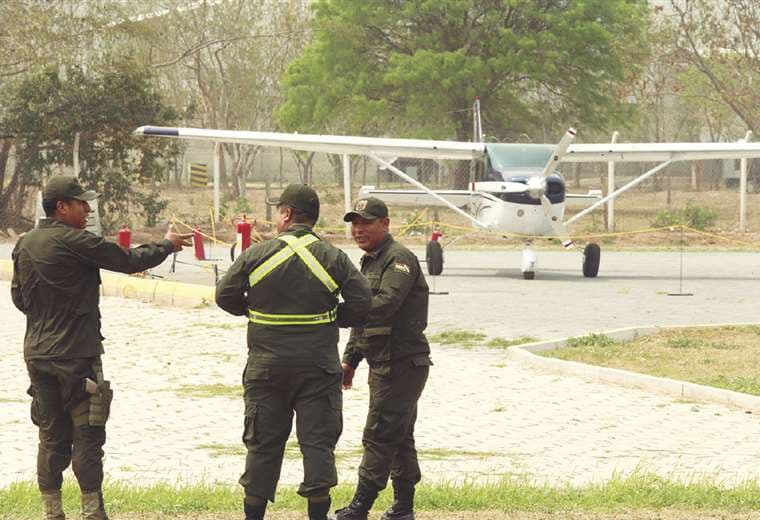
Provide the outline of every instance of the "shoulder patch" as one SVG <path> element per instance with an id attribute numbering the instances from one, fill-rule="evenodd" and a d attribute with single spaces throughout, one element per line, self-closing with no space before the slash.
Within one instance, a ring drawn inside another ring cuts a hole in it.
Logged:
<path id="1" fill-rule="evenodd" d="M 403 272 L 406 274 L 411 274 L 411 270 L 408 264 L 400 262 L 396 262 L 394 266 L 394 270 L 399 272 Z"/>

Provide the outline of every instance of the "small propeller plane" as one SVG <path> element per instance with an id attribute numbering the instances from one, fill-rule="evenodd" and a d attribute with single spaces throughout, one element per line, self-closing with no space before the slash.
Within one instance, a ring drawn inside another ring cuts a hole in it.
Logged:
<path id="1" fill-rule="evenodd" d="M 582 254 L 582 270 L 585 277 L 597 277 L 600 263 L 600 246 L 589 242 L 582 251 L 571 239 L 567 227 L 602 205 L 641 183 L 676 161 L 736 158 L 760 158 L 760 143 L 685 143 L 571 144 L 577 132 L 570 128 L 558 144 L 484 143 L 482 137 L 479 114 L 476 108 L 474 128 L 476 139 L 472 142 L 320 135 L 143 126 L 134 131 L 138 135 L 278 147 L 303 151 L 366 156 L 418 189 L 411 190 L 383 190 L 368 186 L 362 187 L 359 194 L 376 196 L 390 203 L 446 207 L 470 221 L 475 228 L 495 233 L 558 237 L 565 248 L 575 247 Z M 564 181 L 556 167 L 562 162 L 611 162 L 655 162 L 659 164 L 613 192 L 595 202 L 569 219 L 564 221 L 565 206 L 568 196 Z M 398 157 L 440 160 L 478 160 L 482 164 L 474 181 L 464 190 L 433 190 L 392 164 Z M 524 279 L 534 279 L 537 267 L 537 256 L 529 238 L 525 238 L 521 269 Z M 443 266 L 443 252 L 439 241 L 430 241 L 427 250 L 428 272 L 433 275 L 441 274 Z"/>

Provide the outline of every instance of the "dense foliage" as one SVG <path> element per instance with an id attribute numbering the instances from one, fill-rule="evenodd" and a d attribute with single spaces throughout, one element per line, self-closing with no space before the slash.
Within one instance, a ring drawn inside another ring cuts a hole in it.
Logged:
<path id="1" fill-rule="evenodd" d="M 147 70 L 127 62 L 115 65 L 104 72 L 84 71 L 77 67 L 70 68 L 63 74 L 57 69 L 49 69 L 27 76 L 12 94 L 3 114 L 2 127 L 6 133 L 13 136 L 16 152 L 15 182 L 26 187 L 40 186 L 46 177 L 72 166 L 75 136 L 80 135 L 79 145 L 80 179 L 84 185 L 101 193 L 101 213 L 104 229 L 110 230 L 126 217 L 133 204 L 146 207 L 156 204 L 154 196 L 136 195 L 136 187 L 162 180 L 166 169 L 166 160 L 172 152 L 172 143 L 166 140 L 137 138 L 131 134 L 135 127 L 144 124 L 172 124 L 176 122 L 176 113 L 162 104 L 151 83 L 151 77 Z"/>

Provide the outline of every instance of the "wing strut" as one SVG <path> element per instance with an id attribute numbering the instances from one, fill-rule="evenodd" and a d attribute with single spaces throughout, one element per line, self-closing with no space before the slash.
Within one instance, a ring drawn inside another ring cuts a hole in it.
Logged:
<path id="1" fill-rule="evenodd" d="M 617 190 L 596 202 L 584 210 L 575 215 L 564 223 L 565 225 L 569 225 L 581 218 L 603 204 L 621 194 L 629 189 L 634 187 L 655 174 L 672 163 L 675 159 L 671 159 L 653 168 L 648 171 Z"/>
<path id="2" fill-rule="evenodd" d="M 371 153 L 367 153 L 367 156 L 380 165 L 390 170 L 402 179 L 412 184 L 427 193 L 447 206 L 448 208 L 465 217 L 479 228 L 488 229 L 488 226 L 487 226 L 471 215 L 458 207 L 426 186 L 405 173 L 377 155 Z"/>

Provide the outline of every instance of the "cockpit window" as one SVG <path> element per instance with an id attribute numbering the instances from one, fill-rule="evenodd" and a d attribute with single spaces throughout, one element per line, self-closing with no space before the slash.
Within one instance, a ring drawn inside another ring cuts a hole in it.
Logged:
<path id="1" fill-rule="evenodd" d="M 489 144 L 486 146 L 489 162 L 492 168 L 503 172 L 507 170 L 515 169 L 534 168 L 543 168 L 551 157 L 554 149 L 551 145 L 521 144 L 516 144 Z"/>

